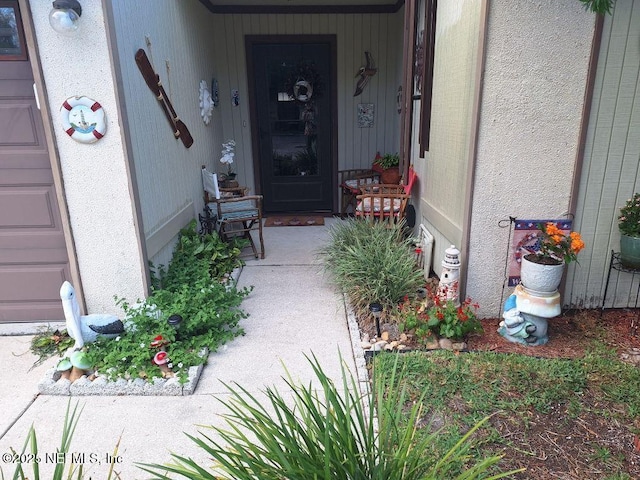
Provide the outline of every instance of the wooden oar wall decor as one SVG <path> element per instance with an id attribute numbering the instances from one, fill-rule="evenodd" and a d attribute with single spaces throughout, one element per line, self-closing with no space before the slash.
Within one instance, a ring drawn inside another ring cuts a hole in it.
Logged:
<path id="1" fill-rule="evenodd" d="M 144 50 L 140 48 L 135 55 L 135 61 L 145 81 L 150 89 L 159 101 L 167 119 L 171 126 L 175 138 L 181 140 L 187 149 L 193 144 L 193 139 L 187 127 L 177 114 L 165 92 L 159 77 L 154 70 Z"/>

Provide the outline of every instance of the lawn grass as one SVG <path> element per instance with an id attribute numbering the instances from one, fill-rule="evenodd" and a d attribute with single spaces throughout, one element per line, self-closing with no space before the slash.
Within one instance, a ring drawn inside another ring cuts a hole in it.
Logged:
<path id="1" fill-rule="evenodd" d="M 633 437 L 640 432 L 640 369 L 619 360 L 615 352 L 596 342 L 592 349 L 581 359 L 545 359 L 522 355 L 483 352 L 456 354 L 445 351 L 408 353 L 399 356 L 410 398 L 419 398 L 422 394 L 427 411 L 419 423 L 424 435 L 442 429 L 429 454 L 438 455 L 445 451 L 482 418 L 493 415 L 486 427 L 478 433 L 476 448 L 470 452 L 471 458 L 480 458 L 490 453 L 504 455 L 501 468 L 527 467 L 528 471 L 515 478 L 606 478 L 611 479 L 640 478 L 640 454 L 632 449 Z M 394 355 L 378 355 L 372 365 L 374 375 L 383 375 L 392 368 L 396 360 Z"/>

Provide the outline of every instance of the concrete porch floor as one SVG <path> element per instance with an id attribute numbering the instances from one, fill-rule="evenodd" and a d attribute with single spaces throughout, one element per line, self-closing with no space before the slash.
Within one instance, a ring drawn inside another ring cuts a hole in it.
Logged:
<path id="1" fill-rule="evenodd" d="M 70 450 L 84 455 L 86 478 L 106 478 L 108 469 L 107 455 L 111 454 L 120 438 L 119 456 L 121 461 L 115 469 L 124 479 L 149 478 L 135 463 L 167 463 L 172 452 L 199 460 L 202 465 L 211 465 L 210 460 L 183 433 L 196 434 L 208 425 L 222 425 L 220 414 L 225 411 L 216 398 L 224 398 L 228 395 L 223 383 L 237 383 L 257 395 L 268 386 L 277 386 L 282 393 L 287 389 L 282 378 L 285 366 L 294 379 L 307 383 L 313 378 L 313 372 L 304 354 L 314 354 L 326 372 L 338 380 L 341 375 L 340 356 L 355 376 L 356 370 L 344 302 L 326 278 L 315 251 L 327 240 L 328 227 L 339 219 L 325 218 L 325 226 L 273 227 L 264 228 L 266 256 L 264 260 L 247 259 L 239 279 L 239 286 L 253 285 L 254 289 L 242 304 L 250 316 L 242 323 L 246 333 L 210 356 L 193 395 L 181 397 L 108 396 L 71 398 L 72 405 L 78 402 L 83 410 Z M 30 426 L 34 424 L 38 437 L 39 452 L 42 456 L 41 475 L 46 478 L 55 465 L 44 461 L 44 454 L 53 454 L 59 445 L 65 410 L 70 398 L 38 394 L 37 385 L 46 370 L 57 363 L 57 359 L 50 359 L 42 365 L 31 369 L 36 357 L 29 352 L 31 336 L 11 334 L 0 336 L 0 386 L 0 454 L 21 450 Z M 0 465 L 6 476 L 13 473 L 13 465 L 2 456 Z"/>

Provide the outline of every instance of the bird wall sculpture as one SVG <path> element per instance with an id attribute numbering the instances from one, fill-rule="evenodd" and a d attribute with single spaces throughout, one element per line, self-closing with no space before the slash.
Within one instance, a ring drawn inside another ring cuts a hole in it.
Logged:
<path id="1" fill-rule="evenodd" d="M 369 51 L 365 51 L 366 65 L 360 68 L 354 78 L 360 77 L 357 83 L 355 92 L 353 96 L 355 97 L 361 94 L 368 83 L 370 78 L 377 73 L 377 69 L 372 56 Z"/>

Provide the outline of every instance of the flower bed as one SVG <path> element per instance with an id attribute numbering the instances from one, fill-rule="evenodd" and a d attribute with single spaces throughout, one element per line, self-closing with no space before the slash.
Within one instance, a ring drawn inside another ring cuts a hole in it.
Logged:
<path id="1" fill-rule="evenodd" d="M 198 235 L 193 221 L 181 234 L 169 267 L 154 274 L 152 295 L 144 301 L 131 306 L 123 300 L 117 300 L 124 311 L 124 333 L 112 339 L 102 337 L 91 343 L 87 343 L 79 350 L 63 350 L 64 338 L 69 339 L 66 331 L 35 337 L 31 349 L 42 358 L 57 353 L 62 357 L 56 368 L 49 371 L 39 385 L 40 393 L 71 395 L 183 395 L 193 393 L 208 354 L 244 332 L 238 323 L 248 315 L 240 309 L 240 304 L 251 289 L 236 289 L 236 283 L 242 267 L 239 257 L 241 246 L 222 242 L 217 235 Z M 56 348 L 44 346 L 48 339 L 56 343 Z"/>

